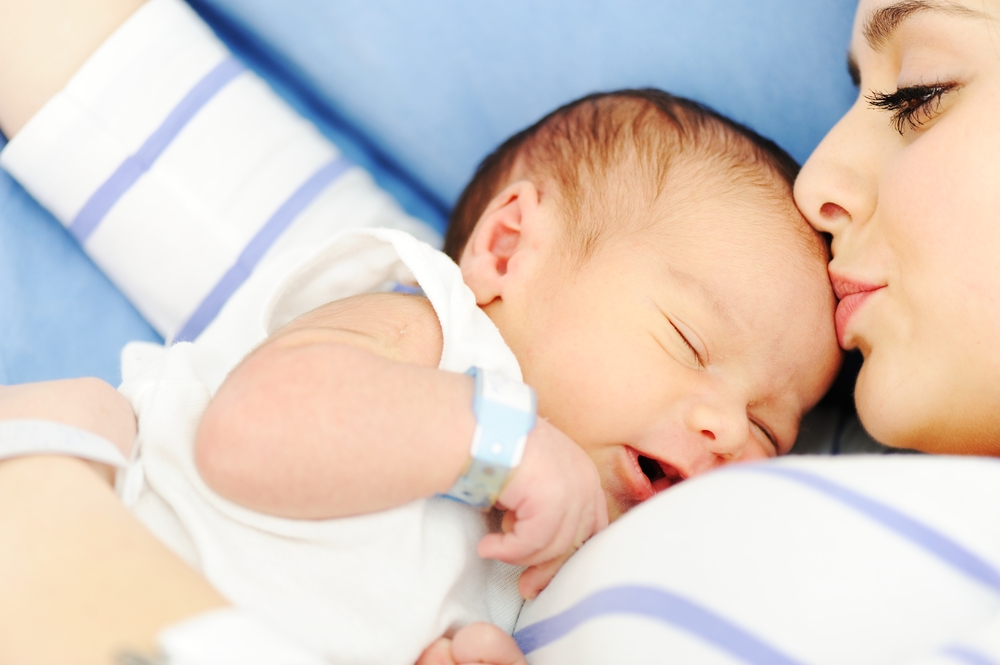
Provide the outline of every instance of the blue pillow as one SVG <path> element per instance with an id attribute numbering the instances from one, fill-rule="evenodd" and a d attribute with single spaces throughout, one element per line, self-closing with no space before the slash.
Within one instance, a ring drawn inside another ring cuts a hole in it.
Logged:
<path id="1" fill-rule="evenodd" d="M 520 0 L 410 2 L 406 0 L 373 0 L 363 3 L 323 0 L 276 3 L 266 0 L 191 0 L 214 24 L 229 23 L 258 38 L 258 51 L 279 60 L 323 102 L 428 187 L 445 207 L 451 204 L 481 158 L 505 138 L 565 102 L 596 90 L 654 86 L 702 101 L 774 139 L 802 161 L 849 105 L 856 93 L 846 73 L 845 58 L 856 0 L 792 0 L 691 2 L 687 0 L 549 0 L 543 3 Z"/>
<path id="2" fill-rule="evenodd" d="M 120 379 L 118 356 L 122 346 L 130 340 L 159 340 L 158 336 L 118 290 L 94 265 L 60 223 L 44 210 L 5 172 L 0 171 L 0 383 L 17 383 L 75 376 L 98 376 L 116 385 Z"/>
<path id="3" fill-rule="evenodd" d="M 564 102 L 595 90 L 655 86 L 702 101 L 773 138 L 802 161 L 856 95 L 843 64 L 855 5 L 854 0 L 771 0 L 765 4 L 736 0 L 694 3 L 683 0 L 621 0 L 614 2 L 555 0 L 540 4 L 519 0 L 473 2 L 450 0 L 416 4 L 402 0 L 375 0 L 362 4 L 338 0 L 300 0 L 293 4 L 262 0 L 190 0 L 234 51 L 357 163 L 371 171 L 380 185 L 396 197 L 407 211 L 441 229 L 451 204 L 479 161 L 503 139 Z M 157 339 L 156 334 L 82 253 L 54 219 L 38 207 L 6 174 L 0 172 L 0 382 L 10 383 L 68 376 L 93 375 L 118 382 L 118 351 L 128 339 Z"/>

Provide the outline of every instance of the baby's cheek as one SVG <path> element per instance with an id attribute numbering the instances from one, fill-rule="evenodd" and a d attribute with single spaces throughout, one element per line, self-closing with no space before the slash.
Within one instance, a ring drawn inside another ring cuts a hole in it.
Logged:
<path id="1" fill-rule="evenodd" d="M 775 456 L 773 449 L 769 444 L 764 444 L 756 440 L 752 440 L 747 446 L 742 456 L 737 461 L 742 462 L 766 459 Z"/>

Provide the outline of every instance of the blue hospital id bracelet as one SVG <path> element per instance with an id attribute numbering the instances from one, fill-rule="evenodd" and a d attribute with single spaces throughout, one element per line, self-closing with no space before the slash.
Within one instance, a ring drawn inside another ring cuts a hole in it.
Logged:
<path id="1" fill-rule="evenodd" d="M 527 436 L 534 427 L 536 419 L 537 402 L 534 390 L 525 384 L 507 379 L 496 373 L 474 367 L 467 371 L 475 380 L 473 409 L 477 422 L 470 449 L 471 460 L 467 469 L 444 496 L 449 497 L 478 508 L 487 509 L 494 505 L 511 471 L 519 465 L 525 448 Z"/>

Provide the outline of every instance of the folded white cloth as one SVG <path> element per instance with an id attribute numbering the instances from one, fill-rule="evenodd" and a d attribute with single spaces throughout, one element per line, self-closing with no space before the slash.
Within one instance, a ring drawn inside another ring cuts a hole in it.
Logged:
<path id="1" fill-rule="evenodd" d="M 635 509 L 582 547 L 535 602 L 525 605 L 515 635 L 533 665 L 679 662 L 683 663 L 779 665 L 1000 663 L 1000 460 L 919 456 L 828 458 L 788 458 L 763 464 L 737 465 L 683 483 Z"/>
<path id="2" fill-rule="evenodd" d="M 170 627 L 160 634 L 159 640 L 163 665 L 323 665 L 326 661 L 319 656 L 307 652 L 291 642 L 265 622 L 247 613 L 232 609 L 223 609 L 206 613 Z"/>
<path id="3" fill-rule="evenodd" d="M 403 229 L 433 243 L 438 236 L 425 225 L 405 215 L 363 170 L 352 166 L 329 141 L 239 63 L 192 10 L 180 0 L 152 0 L 144 5 L 91 56 L 62 91 L 56 94 L 0 152 L 0 163 L 77 237 L 86 251 L 167 341 L 195 339 L 252 271 L 270 262 L 283 246 L 317 242 L 347 228 L 380 226 Z"/>

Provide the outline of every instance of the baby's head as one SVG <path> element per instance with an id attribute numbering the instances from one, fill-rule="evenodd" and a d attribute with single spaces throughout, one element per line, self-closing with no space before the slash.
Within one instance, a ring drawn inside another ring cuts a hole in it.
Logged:
<path id="1" fill-rule="evenodd" d="M 835 301 L 826 275 L 827 247 L 797 212 L 791 194 L 797 164 L 772 142 L 698 104 L 657 91 L 638 90 L 590 96 L 561 108 L 507 141 L 482 164 L 456 206 L 444 248 L 462 267 L 463 277 L 518 358 L 526 381 L 537 390 L 539 412 L 580 444 L 598 465 L 613 517 L 677 481 L 730 461 L 767 457 L 787 452 L 795 441 L 801 416 L 818 401 L 832 380 L 841 361 L 833 324 Z"/>

